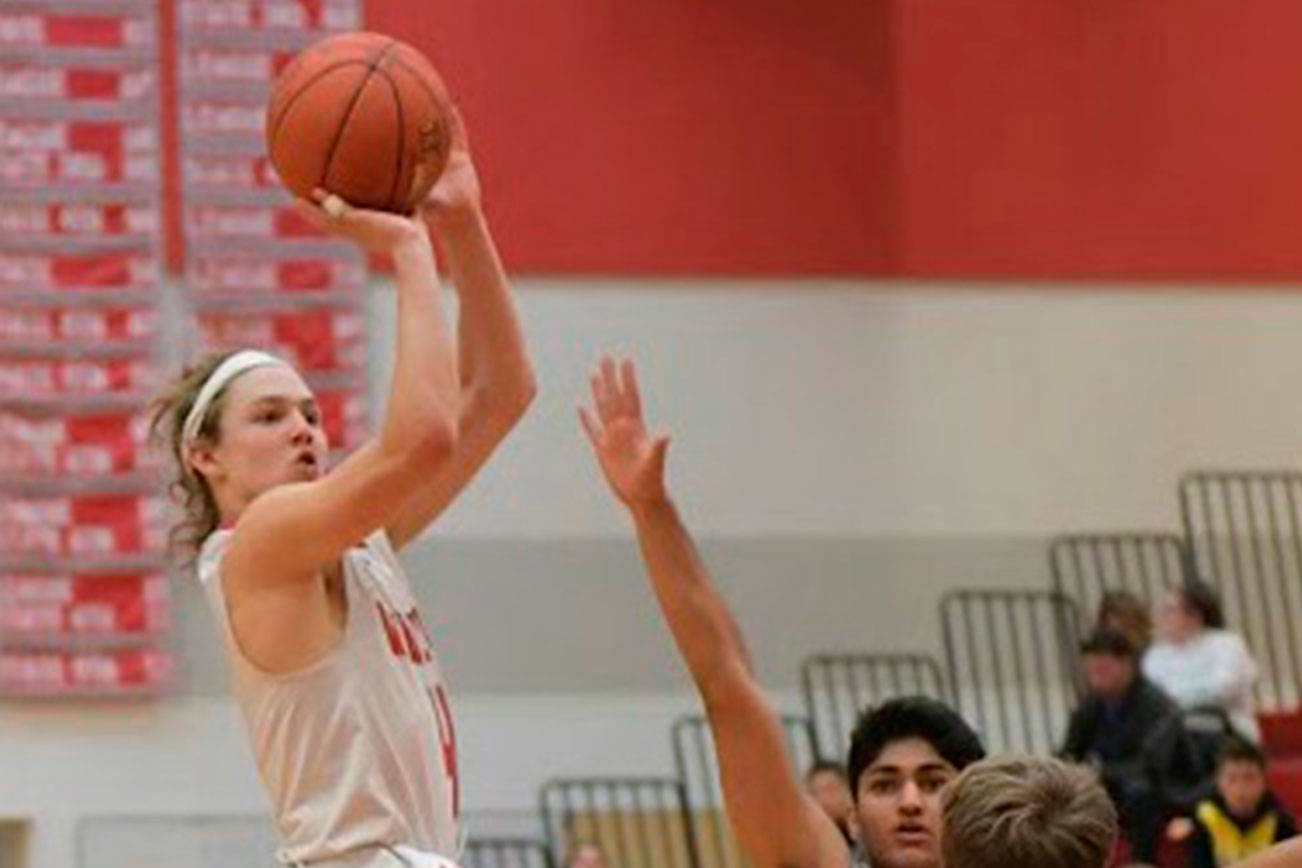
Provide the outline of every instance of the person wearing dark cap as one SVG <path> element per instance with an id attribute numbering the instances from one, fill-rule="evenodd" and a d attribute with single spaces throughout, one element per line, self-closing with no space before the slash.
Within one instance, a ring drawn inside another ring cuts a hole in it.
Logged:
<path id="1" fill-rule="evenodd" d="M 1126 635 L 1116 630 L 1098 629 L 1081 646 L 1087 691 L 1084 700 L 1072 715 L 1061 754 L 1064 758 L 1094 766 L 1118 810 L 1131 850 L 1132 861 L 1155 863 L 1165 803 L 1161 774 L 1181 745 L 1182 723 L 1178 704 L 1140 673 L 1136 649 Z"/>

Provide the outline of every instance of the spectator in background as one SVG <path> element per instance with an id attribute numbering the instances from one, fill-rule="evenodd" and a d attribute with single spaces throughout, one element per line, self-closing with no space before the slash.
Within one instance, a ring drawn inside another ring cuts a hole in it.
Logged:
<path id="1" fill-rule="evenodd" d="M 1298 834 L 1294 820 L 1268 787 L 1265 756 L 1257 746 L 1236 736 L 1228 741 L 1218 757 L 1214 782 L 1195 804 L 1192 818 L 1174 819 L 1168 828 L 1168 835 L 1175 840 L 1191 840 L 1191 868 L 1224 868 Z"/>
<path id="2" fill-rule="evenodd" d="M 1180 710 L 1174 701 L 1141 674 L 1134 647 L 1125 634 L 1115 630 L 1098 629 L 1081 646 L 1088 691 L 1082 704 L 1072 715 L 1062 754 L 1065 758 L 1094 766 L 1118 812 L 1131 847 L 1132 862 L 1155 863 L 1166 801 L 1163 792 L 1163 772 L 1172 766 L 1182 744 Z"/>
<path id="3" fill-rule="evenodd" d="M 1147 605 L 1134 593 L 1126 590 L 1113 590 L 1105 593 L 1100 602 L 1096 623 L 1096 628 L 1116 630 L 1127 636 L 1136 651 L 1138 658 L 1142 658 L 1152 639 L 1152 623 Z"/>
<path id="4" fill-rule="evenodd" d="M 567 868 L 608 868 L 608 863 L 604 850 L 595 842 L 588 840 L 581 840 L 574 845 L 567 862 Z"/>
<path id="5" fill-rule="evenodd" d="M 1237 732 L 1254 742 L 1260 742 L 1260 732 L 1254 715 L 1253 686 L 1256 676 L 1256 666 L 1240 636 L 1226 629 L 1218 594 L 1205 583 L 1195 582 L 1171 590 L 1157 607 L 1157 639 L 1143 658 L 1143 673 L 1186 709 L 1209 707 L 1223 709 Z"/>
<path id="6" fill-rule="evenodd" d="M 807 791 L 836 825 L 849 846 L 853 847 L 855 840 L 853 821 L 854 813 L 854 805 L 845 770 L 839 763 L 829 760 L 820 760 L 810 767 L 805 776 L 805 786 Z"/>

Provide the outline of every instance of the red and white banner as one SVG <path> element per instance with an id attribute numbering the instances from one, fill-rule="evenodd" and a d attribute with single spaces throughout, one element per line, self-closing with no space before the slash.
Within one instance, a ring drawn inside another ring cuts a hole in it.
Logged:
<path id="1" fill-rule="evenodd" d="M 89 397 L 111 395 L 145 395 L 152 390 L 157 380 L 155 367 L 146 359 L 136 358 L 69 360 L 59 359 L 5 358 L 0 355 L 0 399 L 48 399 Z"/>
<path id="2" fill-rule="evenodd" d="M 282 262 L 190 256 L 187 272 L 187 280 L 192 291 L 205 292 L 281 292 L 343 290 L 360 290 L 366 281 L 365 264 L 359 261 L 316 259 L 286 260 Z"/>
<path id="3" fill-rule="evenodd" d="M 30 119 L 8 117 L 0 119 L 0 151 L 30 151 L 83 152 L 110 155 L 138 152 L 155 153 L 158 146 L 158 134 L 154 121 L 100 121 L 57 119 Z"/>
<path id="4" fill-rule="evenodd" d="M 162 464 L 161 452 L 148 446 L 148 414 L 66 414 L 54 417 L 35 418 L 12 412 L 0 411 L 0 474 L 30 475 L 37 474 L 83 477 L 100 477 L 155 470 Z"/>
<path id="5" fill-rule="evenodd" d="M 165 576 L 156 574 L 78 574 L 62 576 L 38 575 L 0 575 L 0 638 L 7 647 L 40 638 L 62 637 L 117 638 L 139 637 L 166 631 L 171 625 L 168 582 Z"/>
<path id="6" fill-rule="evenodd" d="M 236 134 L 253 139 L 261 140 L 265 133 L 265 105 L 261 103 L 235 102 L 214 99 L 200 102 L 190 102 L 181 106 L 180 113 L 181 131 L 188 136 L 219 136 Z"/>
<path id="7" fill-rule="evenodd" d="M 0 505 L 0 553 L 16 556 L 114 556 L 142 554 L 162 551 L 166 542 L 166 505 L 163 497 L 141 494 L 115 494 L 111 495 L 79 495 L 47 498 L 8 496 Z"/>
<path id="8" fill-rule="evenodd" d="M 62 342 L 93 342 L 100 344 L 111 342 L 131 342 L 148 340 L 157 336 L 159 320 L 158 310 L 151 308 L 111 306 L 93 307 L 14 306 L 0 308 L 0 341 L 22 341 L 55 344 Z"/>
<path id="9" fill-rule="evenodd" d="M 154 256 L 130 251 L 84 254 L 24 254 L 0 250 L 0 293 L 7 289 L 25 291 L 65 288 L 81 288 L 138 289 L 155 287 L 160 281 L 160 263 Z"/>
<path id="10" fill-rule="evenodd" d="M 133 16 L 116 15 L 32 13 L 14 14 L 0 14 L 0 45 L 22 45 L 67 48 L 116 48 L 153 46 L 157 27 L 149 14 Z"/>
<path id="11" fill-rule="evenodd" d="M 180 8 L 182 24 L 195 35 L 213 29 L 261 30 L 266 29 L 320 30 L 357 30 L 363 26 L 360 5 L 356 0 L 184 0 Z"/>
<path id="12" fill-rule="evenodd" d="M 90 182 L 155 182 L 159 179 L 158 132 L 153 122 L 59 120 L 0 118 L 0 181 L 18 184 L 39 184 L 51 181 Z"/>
<path id="13" fill-rule="evenodd" d="M 161 228 L 158 205 L 88 204 L 0 203 L 0 231 L 12 233 L 37 233 L 49 235 L 75 234 L 105 236 L 142 235 L 155 236 Z"/>
<path id="14" fill-rule="evenodd" d="M 201 187 L 251 189 L 280 189 L 279 179 L 266 156 L 226 156 L 190 155 L 183 158 L 184 177 L 188 184 Z"/>
<path id="15" fill-rule="evenodd" d="M 288 311 L 201 312 L 198 317 L 201 336 L 206 349 L 221 350 L 242 347 L 255 347 L 276 353 L 305 372 L 344 372 L 358 370 L 365 364 L 364 326 L 362 314 L 354 310 L 334 308 L 308 308 Z"/>
<path id="16" fill-rule="evenodd" d="M 71 695 L 151 692 L 164 688 L 170 683 L 175 667 L 173 659 L 167 652 L 155 648 L 113 652 L 8 652 L 0 655 L 0 691 L 11 694 L 38 695 Z"/>
<path id="17" fill-rule="evenodd" d="M 0 233 L 11 242 L 0 257 L 0 558 L 32 565 L 32 573 L 0 574 L 0 693 L 50 696 L 150 692 L 167 684 L 175 665 L 162 650 L 82 651 L 110 640 L 140 641 L 170 630 L 169 586 L 164 575 L 111 572 L 110 561 L 154 564 L 165 548 L 167 505 L 150 484 L 159 456 L 147 448 L 147 416 L 137 408 L 157 382 L 151 347 L 158 333 L 158 314 L 139 294 L 156 292 L 163 276 L 155 248 L 161 248 L 160 123 L 154 107 L 160 81 L 156 0 L 116 0 L 110 3 L 0 4 L 0 186 L 16 194 L 0 197 Z M 122 295 L 83 296 L 64 291 L 102 290 Z M 83 564 L 103 564 L 106 571 L 82 570 Z M 38 643 L 60 651 L 31 651 Z"/>
<path id="18" fill-rule="evenodd" d="M 156 86 L 157 73 L 152 68 L 128 70 L 64 67 L 45 67 L 0 65 L 0 97 L 41 98 L 53 100 L 127 101 L 140 99 L 153 93 Z"/>
<path id="19" fill-rule="evenodd" d="M 120 182 L 149 183 L 157 182 L 159 175 L 159 157 L 154 153 L 106 154 L 102 153 L 66 151 L 0 151 L 0 182 L 39 185 L 54 182 L 79 182 L 111 183 Z"/>
<path id="20" fill-rule="evenodd" d="M 182 51 L 180 57 L 180 70 L 182 77 L 190 81 L 203 80 L 207 81 L 248 83 L 267 88 L 271 81 L 295 56 L 295 51 L 258 50 L 250 48 L 235 49 L 201 45 L 190 47 Z"/>
<path id="21" fill-rule="evenodd" d="M 351 450 L 361 445 L 366 435 L 366 409 L 364 396 L 357 391 L 345 389 L 315 389 L 315 396 L 322 413 L 322 423 L 331 449 Z"/>
<path id="22" fill-rule="evenodd" d="M 324 233 L 315 228 L 290 206 L 237 206 L 195 205 L 186 209 L 185 220 L 188 234 L 201 234 L 207 236 L 251 236 L 263 238 L 292 239 L 325 237 Z"/>

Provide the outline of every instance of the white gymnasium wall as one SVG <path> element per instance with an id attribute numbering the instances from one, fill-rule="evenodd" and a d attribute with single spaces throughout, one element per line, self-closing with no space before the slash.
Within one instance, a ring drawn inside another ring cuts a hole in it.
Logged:
<path id="1" fill-rule="evenodd" d="M 1176 477 L 1189 467 L 1289 465 L 1296 461 L 1302 426 L 1302 300 L 1295 295 L 1219 288 L 1196 292 L 1022 286 L 1017 289 L 805 282 L 697 286 L 570 280 L 530 282 L 521 299 L 541 382 L 534 410 L 472 492 L 450 513 L 440 530 L 450 535 L 537 537 L 621 533 L 623 526 L 595 477 L 572 411 L 591 364 L 603 349 L 630 352 L 640 360 L 653 421 L 676 433 L 670 461 L 674 487 L 702 533 L 725 535 L 1043 535 L 1067 528 L 1174 527 Z M 392 292 L 379 291 L 374 304 L 376 336 L 391 329 Z M 382 378 L 385 350 L 377 339 L 375 375 Z"/>
<path id="2" fill-rule="evenodd" d="M 820 646 L 938 648 L 934 603 L 945 588 L 966 584 L 1043 584 L 1045 536 L 1063 529 L 1176 528 L 1175 480 L 1186 467 L 1292 465 L 1302 424 L 1302 300 L 1286 294 L 1220 288 L 1201 292 L 918 286 L 789 283 L 710 285 L 536 279 L 522 283 L 522 303 L 542 389 L 532 413 L 471 491 L 409 556 L 414 573 L 435 575 L 427 600 L 439 611 L 455 692 L 470 813 L 483 817 L 528 817 L 541 779 L 557 773 L 668 771 L 667 722 L 692 702 L 639 577 L 625 522 L 597 481 L 572 410 L 588 365 L 605 348 L 634 352 L 642 363 L 651 416 L 678 436 L 671 452 L 672 483 L 739 613 L 766 681 L 788 691 L 800 655 Z M 30 868 L 78 866 L 74 833 L 79 816 L 100 814 L 245 814 L 264 810 L 235 712 L 223 697 L 209 629 L 185 592 L 190 690 L 146 706 L 0 704 L 0 817 L 34 817 Z M 374 333 L 384 335 L 393 315 L 391 291 L 380 287 L 372 305 Z"/>

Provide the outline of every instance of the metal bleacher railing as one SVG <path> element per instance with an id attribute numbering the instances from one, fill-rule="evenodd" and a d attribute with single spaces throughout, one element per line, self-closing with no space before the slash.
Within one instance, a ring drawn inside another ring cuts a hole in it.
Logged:
<path id="1" fill-rule="evenodd" d="M 966 590 L 947 593 L 940 602 L 943 641 L 957 710 L 976 727 L 991 752 L 1014 751 L 1045 754 L 1054 752 L 1081 693 L 1077 651 L 1081 630 L 1079 610 L 1070 598 L 1054 592 L 1019 590 Z"/>
<path id="2" fill-rule="evenodd" d="M 1128 591 L 1147 604 L 1153 604 L 1164 590 L 1184 582 L 1189 572 L 1189 555 L 1183 539 L 1172 533 L 1117 533 L 1113 534 L 1071 534 L 1055 537 L 1048 548 L 1053 591 L 1071 598 L 1078 606 L 1083 616 L 1092 622 L 1105 594 L 1111 591 Z"/>
<path id="3" fill-rule="evenodd" d="M 567 857 L 579 843 L 594 843 L 605 853 L 610 863 L 625 868 L 699 868 L 685 788 L 679 779 L 666 777 L 586 777 L 554 779 L 544 784 L 540 792 L 540 813 L 549 847 L 556 864 L 566 864 Z"/>
<path id="4" fill-rule="evenodd" d="M 472 838 L 467 843 L 460 861 L 462 868 L 554 868 L 555 863 L 550 850 L 545 842 L 528 838 Z"/>
<path id="5" fill-rule="evenodd" d="M 1242 634 L 1258 664 L 1257 700 L 1263 709 L 1274 711 L 1295 708 L 1302 697 L 1302 649 L 1299 645 L 1299 624 L 1302 614 L 1302 473 L 1291 471 L 1196 471 L 1185 474 L 1179 482 L 1180 506 L 1195 576 L 1213 585 L 1221 593 L 1228 625 Z"/>
<path id="6" fill-rule="evenodd" d="M 950 701 L 946 681 L 938 661 L 930 655 L 918 653 L 825 653 L 806 658 L 801 667 L 801 688 L 817 756 L 839 760 L 845 757 L 855 722 L 864 709 L 896 697 L 911 695 L 923 695 Z"/>

